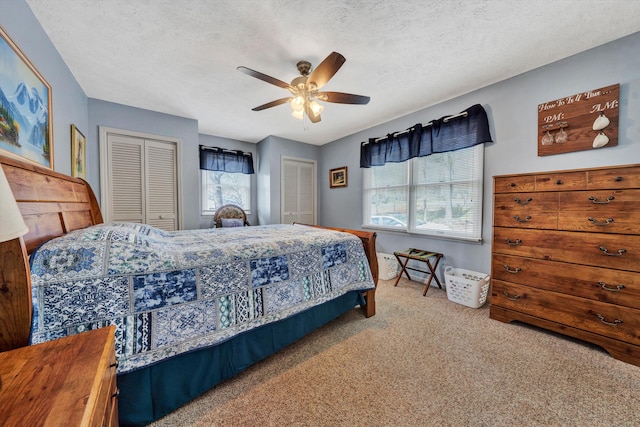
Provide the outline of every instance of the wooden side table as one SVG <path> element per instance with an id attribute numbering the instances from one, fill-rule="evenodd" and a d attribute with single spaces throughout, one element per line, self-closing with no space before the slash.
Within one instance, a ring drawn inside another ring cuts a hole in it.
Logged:
<path id="1" fill-rule="evenodd" d="M 114 344 L 114 327 L 110 326 L 47 342 L 0 353 L 0 424 L 8 426 L 118 426 L 115 349 Z"/>
<path id="2" fill-rule="evenodd" d="M 439 262 L 443 255 L 444 254 L 420 249 L 410 248 L 404 251 L 398 251 L 394 252 L 394 255 L 398 261 L 401 267 L 401 271 L 394 285 L 396 287 L 404 272 L 408 279 L 412 280 L 409 274 L 408 270 L 418 271 L 429 275 L 423 292 L 423 296 L 426 296 L 428 290 L 431 282 L 434 278 L 440 290 L 442 286 L 436 274 L 436 270 Z M 424 262 L 427 266 L 429 270 L 425 270 L 414 267 L 407 266 L 409 260 L 414 260 Z M 430 260 L 435 257 L 433 265 Z"/>

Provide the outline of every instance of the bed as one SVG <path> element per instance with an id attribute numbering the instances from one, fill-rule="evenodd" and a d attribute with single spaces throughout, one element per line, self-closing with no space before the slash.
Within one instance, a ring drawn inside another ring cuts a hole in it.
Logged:
<path id="1" fill-rule="evenodd" d="M 0 319 L 0 335 L 14 337 L 22 345 L 44 341 L 112 324 L 116 325 L 116 350 L 118 357 L 119 412 L 121 425 L 146 425 L 181 406 L 221 382 L 357 306 L 368 317 L 375 315 L 375 288 L 378 272 L 374 233 L 300 224 L 166 232 L 144 224 L 104 224 L 95 196 L 87 182 L 9 157 L 0 156 L 3 168 L 29 230 L 16 249 L 15 241 L 0 243 L 0 253 L 3 281 L 13 288 L 0 293 L 0 306 L 13 320 Z M 24 254 L 31 254 L 28 264 Z"/>

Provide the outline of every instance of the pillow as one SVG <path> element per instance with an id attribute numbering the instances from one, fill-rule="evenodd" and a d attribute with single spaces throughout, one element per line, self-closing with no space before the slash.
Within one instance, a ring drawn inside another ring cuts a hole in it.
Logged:
<path id="1" fill-rule="evenodd" d="M 221 221 L 222 227 L 243 227 L 245 222 L 241 219 L 237 218 L 222 218 Z"/>

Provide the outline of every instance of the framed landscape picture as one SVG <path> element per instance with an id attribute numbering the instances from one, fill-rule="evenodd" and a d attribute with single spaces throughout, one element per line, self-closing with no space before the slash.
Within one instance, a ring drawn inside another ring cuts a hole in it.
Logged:
<path id="1" fill-rule="evenodd" d="M 16 155 L 49 168 L 53 168 L 53 141 L 52 136 L 51 87 L 4 30 L 0 26 L 0 150 Z"/>
<path id="2" fill-rule="evenodd" d="M 333 169 L 330 170 L 330 188 L 343 187 L 347 187 L 347 165 L 342 167 Z"/>
<path id="3" fill-rule="evenodd" d="M 71 126 L 72 160 L 72 176 L 86 179 L 86 137 L 78 130 L 73 123 Z"/>

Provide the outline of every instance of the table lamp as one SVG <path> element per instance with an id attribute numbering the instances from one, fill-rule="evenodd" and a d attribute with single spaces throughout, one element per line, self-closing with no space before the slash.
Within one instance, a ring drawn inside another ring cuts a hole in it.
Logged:
<path id="1" fill-rule="evenodd" d="M 0 166 L 0 352 L 28 345 L 31 325 L 32 309 L 30 272 L 28 266 L 28 257 L 24 241 L 22 236 L 29 231 L 25 223 L 1 165 Z"/>

